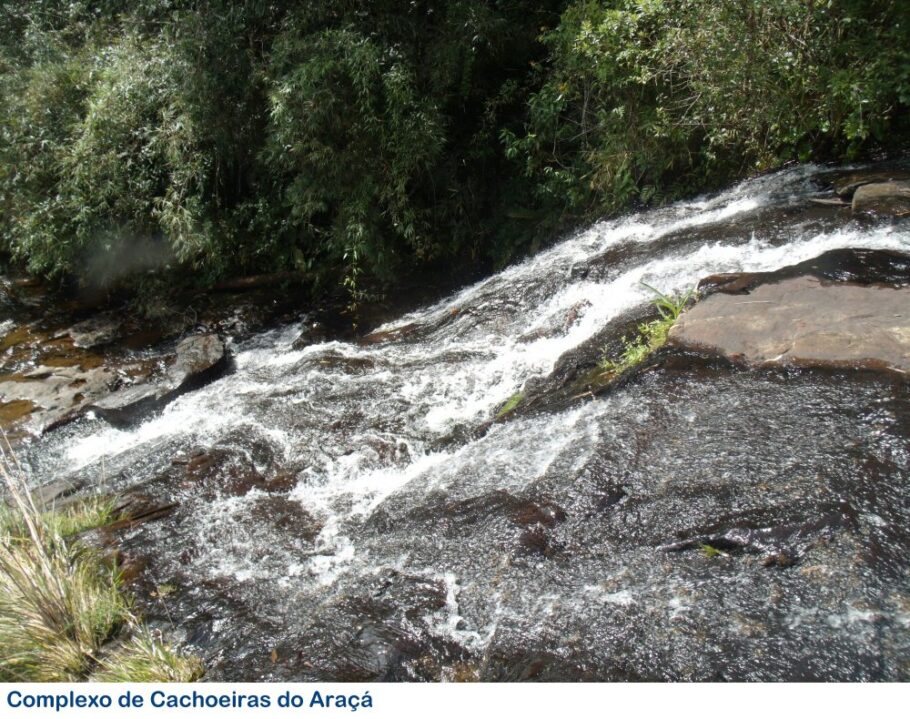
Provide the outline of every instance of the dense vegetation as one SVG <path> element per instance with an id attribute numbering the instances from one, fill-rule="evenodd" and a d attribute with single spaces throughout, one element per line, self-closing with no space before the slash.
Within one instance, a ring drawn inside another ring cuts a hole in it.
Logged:
<path id="1" fill-rule="evenodd" d="M 97 282 L 151 270 L 191 271 L 201 283 L 236 274 L 292 270 L 316 284 L 346 286 L 352 298 L 428 263 L 497 264 L 532 249 L 558 226 L 641 203 L 661 202 L 795 159 L 834 159 L 907 146 L 910 135 L 910 5 L 903 0 L 580 0 L 576 2 L 312 0 L 308 2 L 152 0 L 38 0 L 0 5 L 0 249 L 34 273 Z"/>

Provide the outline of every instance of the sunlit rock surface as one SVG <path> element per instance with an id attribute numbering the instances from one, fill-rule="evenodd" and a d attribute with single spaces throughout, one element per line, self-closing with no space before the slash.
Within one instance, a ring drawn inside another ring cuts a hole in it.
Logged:
<path id="1" fill-rule="evenodd" d="M 895 288 L 883 285 L 858 285 L 846 283 L 824 283 L 815 277 L 805 276 L 760 285 L 747 294 L 715 293 L 682 314 L 670 332 L 670 343 L 675 346 L 717 353 L 733 360 L 755 365 L 850 367 L 910 371 L 910 287 Z"/>
<path id="2" fill-rule="evenodd" d="M 868 212 L 899 217 L 910 216 L 910 180 L 867 184 L 862 186 L 855 191 L 852 201 L 852 208 L 854 212 Z"/>

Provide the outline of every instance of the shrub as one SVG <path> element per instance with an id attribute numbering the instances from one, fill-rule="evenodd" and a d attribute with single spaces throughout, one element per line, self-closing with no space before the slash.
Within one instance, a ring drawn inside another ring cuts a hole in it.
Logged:
<path id="1" fill-rule="evenodd" d="M 557 27 L 542 37 L 551 51 L 544 86 L 532 96 L 525 134 L 502 133 L 507 153 L 523 163 L 526 174 L 536 179 L 540 199 L 580 211 L 614 211 L 632 202 L 651 202 L 691 193 L 751 172 L 775 167 L 786 161 L 851 157 L 870 146 L 907 145 L 907 124 L 901 119 L 910 104 L 910 6 L 901 0 L 807 2 L 803 0 L 723 0 L 707 3 L 696 0 L 582 0 L 569 6 Z"/>

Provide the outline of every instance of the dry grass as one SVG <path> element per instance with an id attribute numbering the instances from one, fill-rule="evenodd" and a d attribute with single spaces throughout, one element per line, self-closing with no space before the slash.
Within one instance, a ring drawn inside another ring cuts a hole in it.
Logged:
<path id="1" fill-rule="evenodd" d="M 7 491 L 8 505 L 0 518 L 0 681 L 77 681 L 96 676 L 144 681 L 192 680 L 202 674 L 199 661 L 176 654 L 172 649 L 154 640 L 138 619 L 121 589 L 119 574 L 99 553 L 66 536 L 91 527 L 90 523 L 110 520 L 113 507 L 100 502 L 81 512 L 75 508 L 59 513 L 38 510 L 12 454 L 1 450 L 0 475 Z M 108 652 L 105 645 L 117 636 L 125 639 L 118 652 Z"/>
<path id="2" fill-rule="evenodd" d="M 109 682 L 188 682 L 198 680 L 204 673 L 203 665 L 198 658 L 178 653 L 153 635 L 148 629 L 135 632 L 129 641 L 118 651 L 113 652 L 103 660 L 100 669 L 92 675 L 92 681 Z"/>

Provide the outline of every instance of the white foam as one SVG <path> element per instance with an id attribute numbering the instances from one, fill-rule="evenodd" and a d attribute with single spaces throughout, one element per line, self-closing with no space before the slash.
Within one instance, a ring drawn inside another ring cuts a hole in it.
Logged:
<path id="1" fill-rule="evenodd" d="M 518 490 L 546 475 L 558 461 L 582 466 L 598 432 L 592 403 L 549 417 L 521 417 L 493 427 L 481 438 L 445 445 L 441 442 L 463 428 L 471 429 L 492 418 L 499 407 L 532 379 L 547 376 L 564 354 L 597 336 L 610 322 L 647 303 L 652 295 L 643 282 L 669 293 L 687 291 L 703 276 L 721 272 L 776 270 L 838 248 L 903 249 L 910 247 L 910 229 L 903 225 L 869 228 L 851 225 L 829 233 L 797 228 L 789 242 L 760 235 L 736 235 L 735 221 L 764 206 L 789 201 L 780 197 L 818 168 L 806 167 L 742 184 L 721 195 L 595 225 L 536 256 L 380 328 L 388 330 L 414 323 L 422 327 L 420 337 L 366 346 L 333 341 L 292 350 L 299 326 L 263 333 L 236 347 L 236 372 L 173 402 L 159 415 L 130 430 L 118 430 L 98 422 L 86 426 L 64 447 L 58 463 L 62 471 L 82 470 L 103 459 L 126 468 L 178 439 L 181 445 L 212 445 L 234 431 L 266 441 L 282 462 L 297 463 L 301 480 L 291 495 L 323 523 L 311 552 L 276 559 L 287 567 L 281 582 L 330 585 L 357 563 L 368 565 L 367 549 L 356 546 L 352 530 L 386 502 L 403 501 L 408 493 L 445 492 L 454 497 L 481 496 L 493 482 L 497 489 Z M 660 248 L 639 264 L 618 264 L 589 279 L 573 279 L 573 269 L 612 249 L 635 245 L 636 250 L 672 233 L 720 222 L 734 224 L 726 240 Z M 218 500 L 200 520 L 206 530 L 231 536 L 237 524 L 231 519 L 248 500 Z M 270 569 L 221 551 L 211 570 L 251 582 Z M 455 632 L 459 620 L 457 578 L 445 576 L 449 593 L 440 631 Z M 623 606 L 636 600 L 625 591 L 601 592 L 602 602 Z M 684 598 L 674 597 L 667 608 L 675 619 L 688 609 Z M 485 628 L 461 638 L 477 643 L 489 635 Z M 237 548 L 250 538 L 236 537 Z"/>

